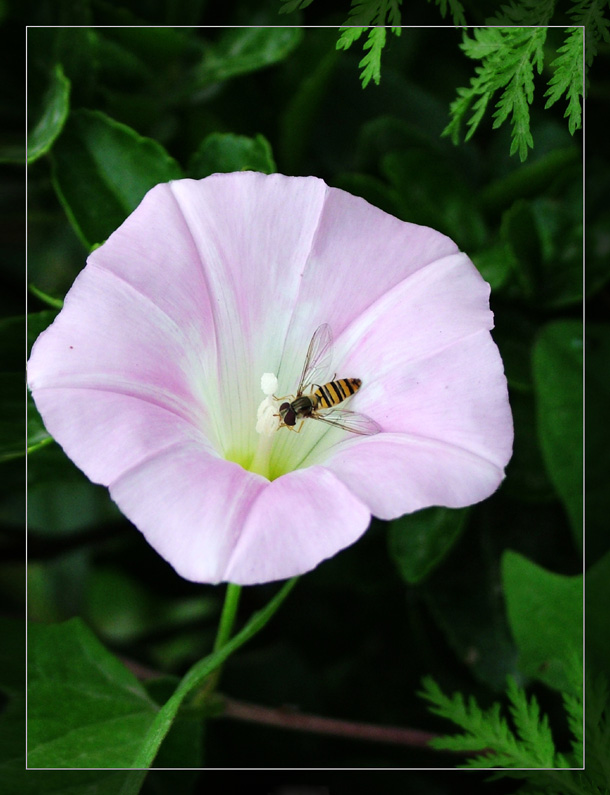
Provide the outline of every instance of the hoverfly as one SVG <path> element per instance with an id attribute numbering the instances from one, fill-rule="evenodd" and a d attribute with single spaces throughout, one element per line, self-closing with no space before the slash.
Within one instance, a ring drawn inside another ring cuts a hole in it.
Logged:
<path id="1" fill-rule="evenodd" d="M 332 354 L 332 333 L 329 324 L 323 324 L 314 332 L 308 348 L 295 396 L 291 400 L 281 404 L 279 410 L 280 424 L 292 430 L 300 419 L 301 424 L 296 432 L 300 432 L 305 419 L 314 419 L 356 434 L 369 435 L 378 433 L 381 429 L 377 422 L 365 415 L 336 407 L 359 389 L 362 383 L 361 379 L 349 378 L 334 380 L 322 384 L 314 383 L 314 379 L 327 370 Z M 326 413 L 319 412 L 326 409 L 331 409 Z M 303 393 L 311 388 L 309 395 Z"/>

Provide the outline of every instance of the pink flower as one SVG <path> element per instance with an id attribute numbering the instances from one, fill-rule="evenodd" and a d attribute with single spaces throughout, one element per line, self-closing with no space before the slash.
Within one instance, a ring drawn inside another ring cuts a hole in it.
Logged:
<path id="1" fill-rule="evenodd" d="M 199 582 L 263 583 L 303 573 L 357 540 L 365 532 L 372 514 L 386 520 L 432 505 L 460 507 L 485 499 L 499 486 L 512 448 L 512 423 L 501 359 L 490 334 L 489 288 L 465 254 L 447 237 L 429 228 L 406 223 L 319 179 L 241 172 L 157 185 L 105 244 L 93 252 L 67 295 L 62 312 L 34 345 L 29 365 L 29 386 L 49 432 L 92 481 L 109 486 L 111 498 L 182 577 Z M 325 379 L 361 378 L 362 388 L 342 406 L 373 419 L 381 432 L 362 436 L 305 417 L 300 434 L 278 424 L 274 401 L 261 391 L 261 376 L 267 395 L 279 381 L 277 397 L 294 395 L 311 335 L 324 323 L 332 329 L 335 350 Z M 257 412 L 262 400 L 272 424 L 262 434 L 257 431 Z"/>

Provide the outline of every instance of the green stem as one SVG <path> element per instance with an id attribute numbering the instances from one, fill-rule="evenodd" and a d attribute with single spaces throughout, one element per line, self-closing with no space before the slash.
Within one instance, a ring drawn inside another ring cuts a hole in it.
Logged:
<path id="1" fill-rule="evenodd" d="M 227 643 L 230 637 L 234 623 L 238 607 L 241 590 L 241 586 L 235 584 L 229 583 L 225 594 L 225 598 L 218 631 L 213 649 L 214 653 Z"/>
<path id="2" fill-rule="evenodd" d="M 213 649 L 214 653 L 222 649 L 229 641 L 236 617 L 241 591 L 241 586 L 232 583 L 228 583 L 218 629 Z M 222 666 L 220 665 L 212 672 L 205 682 L 200 692 L 193 697 L 193 705 L 197 707 L 201 707 L 208 702 L 216 689 L 222 672 Z"/>
<path id="3" fill-rule="evenodd" d="M 63 300 L 50 296 L 35 286 L 34 284 L 30 283 L 29 288 L 30 292 L 37 297 L 43 302 L 55 309 L 62 309 L 63 305 Z"/>
<path id="4" fill-rule="evenodd" d="M 296 584 L 299 577 L 295 577 L 285 583 L 280 590 L 263 609 L 254 614 L 246 625 L 220 648 L 194 665 L 183 678 L 173 694 L 157 714 L 143 740 L 132 767 L 143 769 L 150 767 L 163 740 L 169 730 L 176 715 L 184 699 L 230 656 L 236 650 L 264 627 Z"/>

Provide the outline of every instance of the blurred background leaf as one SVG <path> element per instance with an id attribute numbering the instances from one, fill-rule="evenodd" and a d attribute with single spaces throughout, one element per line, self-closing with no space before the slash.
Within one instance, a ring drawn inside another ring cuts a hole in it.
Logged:
<path id="1" fill-rule="evenodd" d="M 538 430 L 541 450 L 549 476 L 569 515 L 576 542 L 579 546 L 582 542 L 583 494 L 583 396 L 582 392 L 583 374 L 583 349 L 582 324 L 578 321 L 557 321 L 543 327 L 536 341 L 533 351 L 533 370 L 537 404 Z"/>
<path id="2" fill-rule="evenodd" d="M 580 661 L 580 684 L 582 685 L 583 613 L 583 584 L 581 576 L 568 577 L 547 571 L 512 551 L 506 551 L 502 561 L 502 573 L 508 613 L 511 629 L 519 650 L 519 663 L 521 671 L 526 675 L 537 678 L 558 690 L 577 695 L 573 690 L 574 677 L 570 666 L 575 658 Z"/>
<path id="3" fill-rule="evenodd" d="M 73 112 L 53 150 L 53 167 L 54 183 L 60 200 L 78 235 L 89 248 L 104 241 L 138 205 L 148 190 L 154 185 L 181 177 L 181 169 L 156 141 L 142 137 L 133 130 L 98 111 L 83 110 Z"/>
<path id="4" fill-rule="evenodd" d="M 61 64 L 57 64 L 51 75 L 51 81 L 45 99 L 41 116 L 28 138 L 27 149 L 27 159 L 30 164 L 49 150 L 60 133 L 68 114 L 69 107 L 70 82 L 65 76 Z"/>
<path id="5" fill-rule="evenodd" d="M 261 134 L 252 138 L 225 133 L 211 133 L 202 142 L 190 161 L 188 175 L 198 180 L 216 172 L 227 172 L 249 170 L 267 173 L 275 172 L 275 164 L 269 142 Z"/>

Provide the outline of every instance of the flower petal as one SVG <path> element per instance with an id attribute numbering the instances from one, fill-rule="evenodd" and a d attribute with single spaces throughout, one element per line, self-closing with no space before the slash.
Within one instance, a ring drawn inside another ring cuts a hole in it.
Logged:
<path id="1" fill-rule="evenodd" d="M 225 575 L 229 581 L 244 584 L 258 583 L 295 576 L 312 569 L 322 561 L 355 542 L 363 534 L 370 522 L 370 512 L 363 502 L 334 475 L 323 467 L 312 467 L 287 474 L 272 482 L 257 496 L 229 562 Z"/>
<path id="2" fill-rule="evenodd" d="M 240 467 L 204 453 L 194 443 L 179 443 L 140 463 L 110 486 L 112 497 L 143 533 L 151 545 L 186 579 L 201 582 L 228 581 L 244 585 L 283 579 L 303 573 L 358 539 L 370 523 L 370 513 L 366 506 L 328 470 L 318 467 L 291 473 L 271 482 Z"/>
<path id="3" fill-rule="evenodd" d="M 62 313 L 34 345 L 29 365 L 29 385 L 49 431 L 92 480 L 108 485 L 117 504 L 182 576 L 198 581 L 264 582 L 303 573 L 355 541 L 368 526 L 371 511 L 386 519 L 429 505 L 461 506 L 484 498 L 498 486 L 512 445 L 512 427 L 501 360 L 490 335 L 489 289 L 467 257 L 444 234 L 399 221 L 356 197 L 328 187 L 319 179 L 239 173 L 215 175 L 201 181 L 183 180 L 155 187 L 125 223 L 92 255 L 67 296 Z M 280 393 L 294 391 L 311 334 L 323 322 L 334 331 L 336 376 L 362 379 L 363 385 L 348 407 L 368 413 L 381 424 L 384 434 L 358 438 L 309 420 L 299 435 L 282 429 L 262 444 L 255 429 L 262 373 L 277 373 Z M 272 482 L 245 467 L 276 476 Z"/>
<path id="4" fill-rule="evenodd" d="M 326 465 L 348 488 L 365 502 L 373 514 L 382 519 L 391 519 L 430 506 L 462 507 L 478 502 L 487 497 L 496 489 L 503 477 L 503 470 L 491 462 L 469 451 L 440 440 L 405 434 L 384 433 L 344 447 L 326 461 Z"/>
<path id="5" fill-rule="evenodd" d="M 360 198 L 338 189 L 328 189 L 305 269 L 302 275 L 298 297 L 286 338 L 285 353 L 278 378 L 290 390 L 298 377 L 304 354 L 303 340 L 308 341 L 317 327 L 324 322 L 331 325 L 335 339 L 355 320 L 368 311 L 389 292 L 433 262 L 458 252 L 456 244 L 446 236 L 430 228 L 401 221 Z"/>
<path id="6" fill-rule="evenodd" d="M 201 335 L 189 338 L 185 329 L 179 326 L 152 302 L 116 275 L 94 265 L 90 265 L 80 273 L 66 298 L 64 309 L 33 346 L 28 368 L 29 384 L 32 390 L 67 387 L 115 392 L 153 402 L 198 424 L 205 415 L 197 388 L 196 374 L 201 373 Z"/>
<path id="7" fill-rule="evenodd" d="M 181 441 L 142 461 L 110 484 L 111 495 L 121 509 L 141 531 L 149 542 L 184 578 L 199 582 L 217 583 L 226 579 L 226 568 L 249 513 L 258 496 L 270 486 L 266 479 L 245 470 L 238 465 L 205 452 L 196 441 Z"/>

